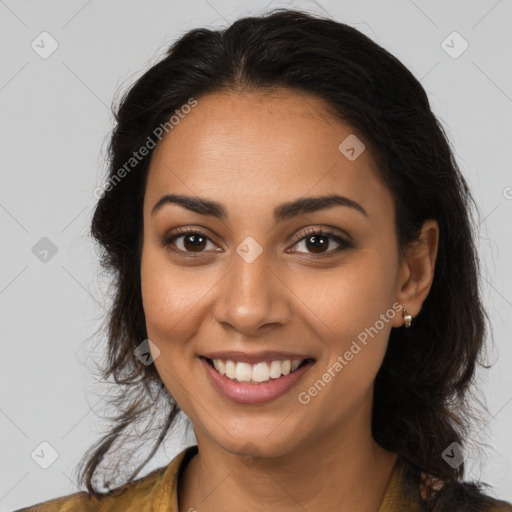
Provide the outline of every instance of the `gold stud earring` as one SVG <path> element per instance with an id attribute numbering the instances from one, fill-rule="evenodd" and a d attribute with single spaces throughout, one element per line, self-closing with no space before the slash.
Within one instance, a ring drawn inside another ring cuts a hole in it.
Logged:
<path id="1" fill-rule="evenodd" d="M 408 328 L 411 326 L 412 318 L 412 316 L 407 312 L 405 308 L 403 308 L 402 313 L 405 323 L 405 327 Z"/>

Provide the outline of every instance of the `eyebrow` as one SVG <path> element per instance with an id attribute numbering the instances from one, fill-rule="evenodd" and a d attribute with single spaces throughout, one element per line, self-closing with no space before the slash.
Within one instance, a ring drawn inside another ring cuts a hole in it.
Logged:
<path id="1" fill-rule="evenodd" d="M 338 195 L 331 194 L 317 197 L 307 197 L 283 203 L 278 206 L 274 209 L 273 215 L 275 223 L 279 223 L 290 219 L 298 215 L 311 213 L 335 206 L 345 206 L 353 209 L 368 217 L 366 210 L 357 202 L 347 197 Z M 177 194 L 166 194 L 160 198 L 152 208 L 151 217 L 166 204 L 176 204 L 198 214 L 217 218 L 224 221 L 227 220 L 228 216 L 226 209 L 221 203 L 205 198 L 188 196 Z"/>

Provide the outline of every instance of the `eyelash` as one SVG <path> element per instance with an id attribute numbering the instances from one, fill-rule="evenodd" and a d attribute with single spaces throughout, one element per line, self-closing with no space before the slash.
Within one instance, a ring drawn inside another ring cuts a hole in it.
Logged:
<path id="1" fill-rule="evenodd" d="M 310 253 L 304 253 L 300 252 L 299 254 L 308 254 L 316 258 L 330 257 L 346 249 L 353 248 L 354 244 L 351 242 L 338 236 L 331 231 L 323 229 L 311 228 L 300 234 L 300 237 L 292 244 L 294 245 L 310 237 L 315 236 L 327 237 L 339 244 L 340 246 L 325 253 L 318 254 Z M 188 256 L 195 257 L 200 256 L 202 252 L 196 253 L 180 250 L 182 249 L 170 249 L 169 247 L 173 241 L 188 234 L 193 234 L 202 236 L 214 243 L 204 232 L 194 228 L 179 228 L 176 232 L 169 236 L 164 237 L 161 242 L 164 247 L 168 248 L 174 252 L 185 254 Z"/>

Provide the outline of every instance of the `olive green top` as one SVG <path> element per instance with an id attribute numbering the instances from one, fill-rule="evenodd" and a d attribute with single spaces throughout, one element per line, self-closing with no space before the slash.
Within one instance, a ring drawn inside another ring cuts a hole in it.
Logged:
<path id="1" fill-rule="evenodd" d="M 178 512 L 178 478 L 188 462 L 197 453 L 198 447 L 194 445 L 183 450 L 165 467 L 157 469 L 145 476 L 124 485 L 104 495 L 99 499 L 92 497 L 86 492 L 80 492 L 53 499 L 14 512 Z M 421 497 L 419 490 L 413 490 L 407 485 L 403 477 L 403 466 L 395 463 L 386 492 L 378 512 L 422 512 Z M 512 504 L 498 500 L 493 508 L 489 508 L 487 512 L 512 512 Z"/>

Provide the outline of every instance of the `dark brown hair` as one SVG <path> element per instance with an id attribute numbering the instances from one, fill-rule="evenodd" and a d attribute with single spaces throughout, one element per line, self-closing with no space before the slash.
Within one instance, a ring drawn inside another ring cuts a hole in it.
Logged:
<path id="1" fill-rule="evenodd" d="M 241 18 L 224 30 L 195 29 L 186 33 L 169 48 L 165 56 L 138 79 L 122 98 L 115 114 L 116 124 L 109 145 L 109 181 L 114 177 L 139 148 L 191 98 L 199 99 L 209 93 L 226 91 L 285 90 L 306 92 L 326 100 L 333 111 L 329 112 L 361 133 L 369 142 L 381 178 L 392 193 L 395 203 L 397 240 L 402 251 L 417 239 L 424 220 L 435 219 L 440 227 L 439 248 L 432 288 L 410 329 L 392 329 L 385 358 L 375 380 L 372 433 L 379 445 L 398 454 L 410 483 L 418 488 L 421 472 L 445 483 L 442 491 L 429 493 L 426 510 L 454 511 L 460 502 L 475 506 L 491 502 L 475 484 L 463 483 L 464 463 L 454 468 L 440 456 L 454 441 L 464 448 L 472 424 L 477 418 L 468 398 L 487 330 L 488 318 L 481 301 L 472 207 L 476 205 L 456 163 L 443 128 L 432 112 L 422 85 L 399 60 L 357 30 L 345 24 L 300 11 L 277 9 L 263 16 Z M 145 366 L 135 356 L 134 349 L 147 338 L 140 286 L 140 265 L 142 234 L 142 207 L 151 152 L 101 196 L 94 211 L 91 233 L 102 249 L 101 264 L 111 274 L 115 292 L 108 320 L 108 360 L 102 376 L 106 380 L 113 376 L 120 393 L 112 403 L 119 412 L 110 431 L 89 450 L 82 462 L 80 480 L 92 494 L 100 494 L 93 486 L 93 478 L 106 454 L 114 452 L 114 471 L 140 448 L 128 453 L 121 441 L 124 430 L 161 410 L 165 416 L 155 435 L 151 428 L 142 433 L 154 446 L 127 481 L 131 480 L 153 456 L 181 411 L 165 388 L 153 364 Z"/>

